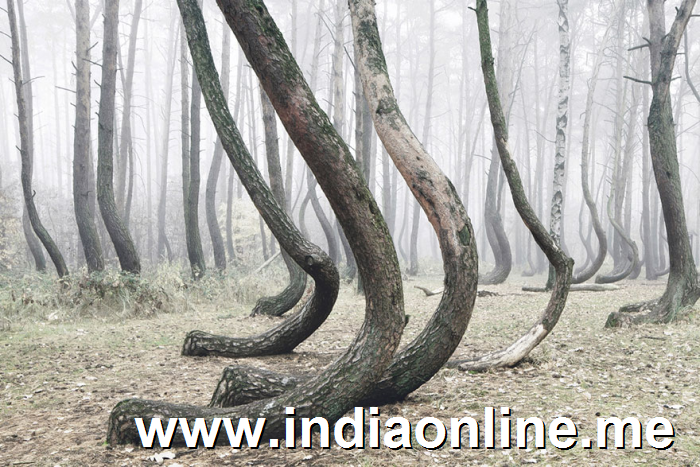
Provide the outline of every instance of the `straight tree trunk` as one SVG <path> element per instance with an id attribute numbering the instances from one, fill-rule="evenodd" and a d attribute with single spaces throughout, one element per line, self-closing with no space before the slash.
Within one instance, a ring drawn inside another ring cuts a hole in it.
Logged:
<path id="1" fill-rule="evenodd" d="M 105 0 L 105 18 L 103 48 L 101 90 L 98 117 L 98 156 L 97 179 L 97 195 L 102 217 L 119 259 L 122 270 L 128 272 L 136 274 L 140 273 L 140 259 L 137 253 L 132 239 L 119 214 L 114 196 L 113 177 L 113 156 L 116 83 L 118 36 L 118 22 L 119 0 Z"/>
<path id="2" fill-rule="evenodd" d="M 54 241 L 41 222 L 35 205 L 32 184 L 34 147 L 33 138 L 33 122 L 32 87 L 26 36 L 21 6 L 19 6 L 20 14 L 21 31 L 18 30 L 13 0 L 8 0 L 7 9 L 10 31 L 13 77 L 17 102 L 18 118 L 20 134 L 21 180 L 25 207 L 32 229 L 50 256 L 59 276 L 64 278 L 69 272 L 62 255 Z M 23 46 L 24 53 L 20 48 L 20 33 Z"/>
<path id="3" fill-rule="evenodd" d="M 91 181 L 90 173 L 92 169 L 91 138 L 91 111 L 90 46 L 89 11 L 89 0 L 76 0 L 75 6 L 76 20 L 76 107 L 73 168 L 73 191 L 74 209 L 81 242 L 89 272 L 103 271 L 104 267 L 103 255 L 94 218 L 94 205 L 91 209 L 90 195 L 96 188 Z"/>
<path id="4" fill-rule="evenodd" d="M 158 219 L 158 233 L 157 250 L 158 258 L 163 258 L 167 252 L 168 261 L 172 261 L 173 255 L 167 235 L 166 226 L 166 212 L 168 192 L 168 170 L 171 117 L 173 96 L 173 82 L 174 78 L 177 49 L 177 29 L 175 25 L 176 18 L 175 16 L 171 22 L 169 38 L 169 44 L 165 98 L 164 123 L 163 129 L 161 153 L 160 189 L 157 213 Z"/>
<path id="5" fill-rule="evenodd" d="M 553 191 L 550 219 L 550 233 L 556 245 L 561 245 L 562 216 L 564 189 L 564 182 L 566 171 L 566 136 L 567 132 L 570 86 L 570 38 L 568 16 L 568 0 L 557 0 L 559 11 L 558 22 L 560 47 L 559 62 L 559 87 L 555 145 L 556 149 L 554 164 Z M 550 260 L 549 276 L 546 288 L 551 291 L 554 286 L 556 273 L 553 262 Z"/>
<path id="6" fill-rule="evenodd" d="M 234 182 L 235 169 L 229 167 L 228 191 L 227 196 L 226 221 L 226 243 L 228 256 L 230 260 L 235 261 L 237 255 L 234 244 L 233 231 L 233 224 L 232 220 L 233 216 Z M 233 115 L 234 121 L 238 121 L 241 105 L 244 98 L 242 91 L 243 54 L 239 53 L 237 65 L 236 98 Z"/>
<path id="7" fill-rule="evenodd" d="M 220 271 L 225 271 L 227 266 L 226 253 L 224 242 L 217 216 L 216 195 L 216 191 L 223 155 L 223 147 L 219 138 L 217 137 L 213 156 L 206 186 L 205 205 L 207 223 L 212 243 L 212 246 L 216 268 Z M 225 25 L 223 25 L 223 34 L 221 76 L 221 83 L 225 97 L 229 95 L 230 67 L 230 29 Z"/>
<path id="8" fill-rule="evenodd" d="M 124 218 L 125 225 L 128 229 L 130 216 L 130 206 L 127 202 L 129 189 L 127 185 L 127 166 L 133 175 L 133 143 L 131 130 L 133 82 L 135 63 L 136 45 L 143 1 L 135 0 L 130 33 L 126 69 L 121 71 L 124 87 L 123 92 L 124 96 L 119 151 L 119 156 L 116 166 L 117 171 L 116 190 L 116 202 L 121 214 Z M 133 178 L 131 184 L 133 188 Z"/>

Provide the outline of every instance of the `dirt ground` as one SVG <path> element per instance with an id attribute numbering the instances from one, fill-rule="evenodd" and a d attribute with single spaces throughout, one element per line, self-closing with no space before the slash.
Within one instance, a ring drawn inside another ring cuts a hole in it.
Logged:
<path id="1" fill-rule="evenodd" d="M 700 377 L 700 330 L 696 314 L 677 324 L 610 331 L 602 328 L 608 314 L 622 304 L 657 297 L 663 290 L 663 282 L 623 282 L 621 290 L 599 293 L 573 292 L 559 324 L 527 362 L 515 368 L 476 374 L 444 369 L 402 403 L 381 408 L 382 419 L 397 415 L 415 421 L 430 415 L 449 422 L 449 418 L 471 416 L 483 421 L 485 406 L 510 406 L 514 418 L 538 416 L 547 422 L 558 416 L 570 417 L 578 425 L 581 436 L 595 437 L 596 417 L 637 417 L 644 425 L 650 417 L 667 417 L 677 432 L 672 449 L 657 452 L 646 444 L 642 450 L 584 449 L 579 445 L 566 452 L 549 446 L 547 450 L 452 449 L 448 446 L 434 452 L 418 447 L 403 450 L 279 449 L 174 449 L 175 459 L 163 461 L 165 466 L 254 465 L 527 465 L 700 465 Z M 352 339 L 363 319 L 363 300 L 347 285 L 333 314 L 321 329 L 291 355 L 235 361 L 218 358 L 181 358 L 179 349 L 185 332 L 194 329 L 240 336 L 258 333 L 279 321 L 262 317 L 248 318 L 250 303 L 223 307 L 214 301 L 201 300 L 189 303 L 186 311 L 136 319 L 25 320 L 0 330 L 0 465 L 28 465 L 32 466 L 157 465 L 149 459 L 155 452 L 132 446 L 106 446 L 105 441 L 108 413 L 122 399 L 135 397 L 206 405 L 225 365 L 243 363 L 280 371 L 316 373 L 338 356 Z M 515 278 L 510 284 L 485 288 L 500 296 L 479 298 L 469 328 L 456 354 L 464 357 L 502 348 L 527 330 L 544 307 L 549 295 L 520 291 L 525 279 Z M 439 302 L 439 296 L 427 297 L 412 286 L 440 287 L 440 277 L 434 276 L 405 283 L 406 311 L 411 317 L 404 335 L 404 343 L 416 335 Z M 543 282 L 543 278 L 534 278 L 532 284 Z"/>

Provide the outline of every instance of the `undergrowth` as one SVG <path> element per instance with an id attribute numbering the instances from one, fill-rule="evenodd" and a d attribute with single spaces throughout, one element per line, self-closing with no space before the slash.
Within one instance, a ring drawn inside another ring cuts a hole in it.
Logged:
<path id="1" fill-rule="evenodd" d="M 55 275 L 32 272 L 21 274 L 16 271 L 12 274 L 0 273 L 0 330 L 9 328 L 13 323 L 24 321 L 69 321 L 86 318 L 121 319 L 150 317 L 162 313 L 186 313 L 200 304 L 212 304 L 217 307 L 226 308 L 232 303 L 252 304 L 264 294 L 270 293 L 271 286 L 284 286 L 285 273 L 279 265 L 271 267 L 261 273 L 253 275 L 232 269 L 224 274 L 212 271 L 198 281 L 194 281 L 189 274 L 189 269 L 177 264 L 163 264 L 138 276 L 113 270 L 90 274 L 84 270 L 78 271 L 63 279 L 58 279 Z"/>

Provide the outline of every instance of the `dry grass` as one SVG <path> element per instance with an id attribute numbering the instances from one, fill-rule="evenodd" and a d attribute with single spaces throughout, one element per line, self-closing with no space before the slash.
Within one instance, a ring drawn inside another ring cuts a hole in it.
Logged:
<path id="1" fill-rule="evenodd" d="M 546 421 L 566 415 L 577 423 L 582 436 L 594 436 L 596 416 L 636 416 L 644 423 L 649 417 L 662 416 L 672 420 L 678 434 L 671 450 L 585 450 L 578 446 L 569 451 L 469 450 L 454 451 L 448 447 L 431 453 L 420 448 L 395 452 L 388 450 L 256 449 L 175 450 L 177 457 L 163 465 L 392 465 L 463 464 L 517 465 L 527 463 L 589 465 L 700 465 L 700 411 L 697 407 L 700 363 L 699 325 L 692 317 L 678 324 L 611 331 L 602 329 L 607 314 L 625 303 L 658 296 L 664 288 L 662 283 L 634 282 L 615 292 L 573 293 L 556 331 L 534 352 L 529 361 L 516 368 L 480 374 L 443 370 L 404 402 L 382 408 L 382 419 L 398 414 L 414 421 L 426 416 L 442 418 L 472 416 L 483 419 L 483 406 L 511 406 L 513 418 L 537 416 Z M 117 402 L 130 396 L 206 405 L 224 366 L 235 362 L 217 358 L 185 358 L 178 355 L 185 331 L 197 329 L 243 335 L 257 333 L 279 321 L 262 317 L 248 318 L 252 303 L 236 304 L 224 294 L 197 294 L 180 313 L 160 313 L 129 319 L 91 316 L 49 320 L 39 314 L 32 319 L 16 319 L 0 335 L 0 465 L 150 465 L 153 452 L 131 447 L 109 447 L 104 444 L 108 413 Z M 502 295 L 479 299 L 471 324 L 457 354 L 467 356 L 499 348 L 527 329 L 545 305 L 549 295 L 520 293 L 521 278 L 513 278 L 514 284 L 488 288 Z M 329 321 L 292 355 L 248 360 L 244 363 L 280 371 L 317 372 L 336 357 L 351 340 L 362 322 L 362 300 L 346 287 Z M 437 305 L 439 297 L 427 298 L 408 281 L 405 288 L 407 313 L 412 315 L 403 340 L 413 338 Z M 440 277 L 421 278 L 420 286 L 439 287 Z"/>

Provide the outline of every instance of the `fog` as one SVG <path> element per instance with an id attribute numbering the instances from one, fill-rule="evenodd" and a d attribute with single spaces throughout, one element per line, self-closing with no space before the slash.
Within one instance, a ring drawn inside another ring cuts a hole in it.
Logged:
<path id="1" fill-rule="evenodd" d="M 638 246 L 641 259 L 659 273 L 669 266 L 663 218 L 652 172 L 645 128 L 650 96 L 648 48 L 640 48 L 648 35 L 645 1 L 570 1 L 568 18 L 571 36 L 571 89 L 569 97 L 562 244 L 580 267 L 598 246 L 582 191 L 581 159 L 587 98 L 599 54 L 601 59 L 590 117 L 589 183 L 609 245 L 609 256 L 600 273 L 623 269 L 631 250 L 613 228 L 609 212 Z M 487 239 L 485 203 L 490 160 L 496 156 L 481 70 L 476 21 L 470 2 L 433 0 L 434 21 L 431 32 L 431 0 L 377 1 L 377 14 L 390 76 L 401 108 L 413 130 L 455 186 L 475 226 L 482 272 L 491 270 L 496 259 Z M 122 0 L 119 15 L 119 68 L 117 79 L 115 158 L 122 143 L 130 35 L 136 33 L 131 99 L 131 151 L 124 190 L 132 190 L 129 228 L 145 268 L 168 259 L 159 255 L 157 211 L 161 198 L 163 159 L 168 153 L 165 228 L 173 260 L 187 264 L 182 189 L 180 15 L 175 1 L 157 0 L 143 2 L 138 29 L 133 31 L 135 0 Z M 34 199 L 42 220 L 73 271 L 86 265 L 73 209 L 73 167 L 76 84 L 76 30 L 73 1 L 59 2 L 25 1 L 24 14 L 33 95 Z M 559 71 L 558 7 L 555 1 L 524 1 L 490 2 L 492 35 L 503 100 L 509 123 L 510 143 L 530 201 L 542 221 L 548 226 L 552 198 Z M 318 102 L 330 115 L 342 115 L 341 134 L 351 148 L 357 147 L 356 114 L 358 90 L 355 86 L 352 33 L 347 5 L 341 1 L 338 16 L 335 1 L 270 0 L 266 3 L 312 86 Z M 694 89 L 700 85 L 700 22 L 691 20 L 677 59 L 671 91 L 688 228 L 696 263 L 700 258 L 700 97 Z M 0 13 L 0 179 L 3 261 L 7 267 L 30 269 L 34 266 L 21 230 L 20 142 L 7 13 Z M 274 254 L 270 237 L 226 157 L 216 184 L 216 212 L 225 239 L 229 203 L 234 248 L 244 267 L 255 267 Z M 368 184 L 388 221 L 403 269 L 410 270 L 410 242 L 414 200 L 373 132 Z M 238 108 L 237 123 L 262 173 L 268 178 L 259 83 L 233 36 L 231 40 L 229 107 Z M 513 274 L 543 273 L 548 265 L 514 208 L 504 175 L 498 173 L 497 203 L 513 257 Z M 90 1 L 91 28 L 91 154 L 96 165 L 103 31 L 102 4 Z M 291 166 L 290 205 L 297 225 L 307 191 L 305 164 L 278 121 L 281 164 L 285 177 Z M 205 186 L 216 144 L 216 132 L 202 104 L 200 229 L 206 263 L 213 268 L 213 249 L 204 212 Z M 441 270 L 438 242 L 422 211 L 418 235 L 419 271 Z M 223 33 L 227 26 L 215 2 L 204 1 L 204 11 L 213 55 L 221 69 Z M 333 65 L 337 32 L 343 35 L 341 100 L 334 98 Z M 328 243 L 311 205 L 303 216 L 310 239 L 325 249 Z M 98 228 L 108 265 L 118 267 L 116 254 L 100 222 Z M 643 238 L 643 196 L 648 196 L 650 237 Z M 335 226 L 332 211 L 319 188 L 322 208 Z M 672 20 L 675 2 L 667 2 L 667 24 Z M 649 177 L 649 192 L 644 192 L 644 176 Z M 168 80 L 173 75 L 172 94 L 168 94 Z M 167 64 L 176 56 L 172 73 Z M 617 190 L 608 206 L 613 187 Z"/>

